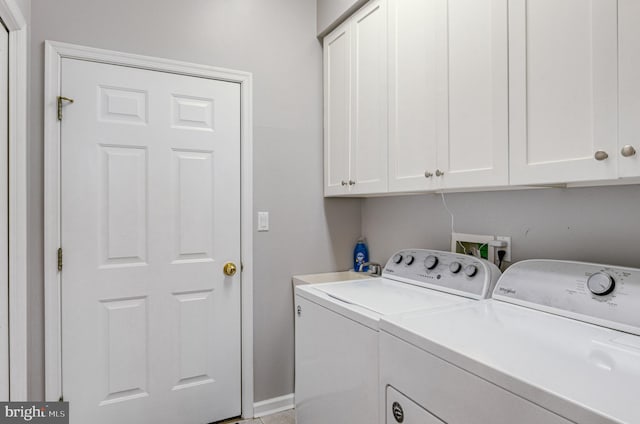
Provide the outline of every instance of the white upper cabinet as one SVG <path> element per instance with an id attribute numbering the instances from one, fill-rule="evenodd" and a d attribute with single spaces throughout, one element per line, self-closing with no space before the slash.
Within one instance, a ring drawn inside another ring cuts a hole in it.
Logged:
<path id="1" fill-rule="evenodd" d="M 619 127 L 619 146 L 615 153 L 618 157 L 620 177 L 640 177 L 640 152 L 636 152 L 640 147 L 640 0 L 619 0 L 619 97 L 620 112 Z"/>
<path id="2" fill-rule="evenodd" d="M 387 192 L 387 147 L 388 143 L 387 120 L 387 19 L 386 1 L 375 1 L 368 4 L 355 14 L 352 20 L 352 124 L 350 181 L 352 194 Z"/>
<path id="3" fill-rule="evenodd" d="M 542 184 L 613 179 L 617 178 L 618 122 L 617 84 L 618 80 L 617 0 L 509 0 L 510 151 L 510 184 Z"/>
<path id="4" fill-rule="evenodd" d="M 509 184 L 508 109 L 508 57 L 507 0 L 438 0 L 437 22 L 439 51 L 437 56 L 438 76 L 437 108 L 438 116 L 437 132 L 438 146 L 437 151 L 438 161 L 435 177 L 440 188 L 463 188 L 505 186 Z"/>
<path id="5" fill-rule="evenodd" d="M 504 186 L 508 184 L 508 125 L 507 0 L 390 0 L 389 7 L 389 131 L 389 191 L 411 191 L 450 188 L 466 188 L 490 186 Z"/>
<path id="6" fill-rule="evenodd" d="M 369 2 L 346 22 L 324 38 L 325 149 L 325 195 L 384 193 L 387 189 L 387 145 L 388 141 L 387 122 L 387 20 L 384 0 Z"/>
<path id="7" fill-rule="evenodd" d="M 640 0 L 371 0 L 324 39 L 325 81 L 325 195 L 354 195 L 563 184 L 584 185 L 640 175 Z"/>
<path id="8" fill-rule="evenodd" d="M 435 0 L 389 0 L 389 192 L 430 190 L 436 187 L 434 175 L 437 164 L 436 150 L 437 146 L 436 119 L 437 115 L 436 94 L 436 21 Z"/>
<path id="9" fill-rule="evenodd" d="M 324 132 L 325 195 L 338 195 L 348 193 L 350 145 L 351 131 L 350 117 L 351 87 L 351 44 L 349 26 L 343 25 L 327 36 L 324 40 Z"/>

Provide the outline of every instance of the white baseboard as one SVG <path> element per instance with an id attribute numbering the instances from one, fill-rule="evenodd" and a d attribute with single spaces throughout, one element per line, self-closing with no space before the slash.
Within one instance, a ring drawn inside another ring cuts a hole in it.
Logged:
<path id="1" fill-rule="evenodd" d="M 282 396 L 254 403 L 254 418 L 258 418 L 294 408 L 295 403 L 294 398 L 294 393 Z"/>

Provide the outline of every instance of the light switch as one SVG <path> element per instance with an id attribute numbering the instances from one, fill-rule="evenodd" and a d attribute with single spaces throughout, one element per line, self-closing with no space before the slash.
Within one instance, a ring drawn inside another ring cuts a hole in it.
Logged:
<path id="1" fill-rule="evenodd" d="M 265 211 L 262 211 L 258 212 L 258 231 L 260 232 L 264 232 L 269 231 L 269 213 Z"/>

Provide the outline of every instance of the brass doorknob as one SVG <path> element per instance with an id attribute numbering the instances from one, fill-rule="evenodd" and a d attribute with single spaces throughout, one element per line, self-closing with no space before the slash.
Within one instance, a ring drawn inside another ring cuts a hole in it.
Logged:
<path id="1" fill-rule="evenodd" d="M 226 276 L 232 276 L 236 274 L 237 270 L 236 264 L 229 262 L 225 264 L 223 268 L 223 271 Z"/>

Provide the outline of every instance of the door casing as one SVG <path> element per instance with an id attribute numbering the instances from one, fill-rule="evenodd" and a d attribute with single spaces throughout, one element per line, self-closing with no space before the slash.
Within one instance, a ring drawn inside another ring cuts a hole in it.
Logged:
<path id="1" fill-rule="evenodd" d="M 11 401 L 26 401 L 28 396 L 27 383 L 28 349 L 27 342 L 28 310 L 27 287 L 27 148 L 27 61 L 28 51 L 27 36 L 28 32 L 27 23 L 15 0 L 0 0 L 0 17 L 9 31 L 9 154 L 8 158 L 9 172 L 9 294 L 9 355 L 10 359 L 9 376 L 9 393 Z"/>
<path id="2" fill-rule="evenodd" d="M 63 396 L 61 370 L 61 332 L 60 275 L 57 264 L 57 251 L 60 245 L 60 123 L 57 118 L 57 97 L 65 95 L 60 91 L 61 71 L 60 64 L 63 57 L 190 76 L 235 82 L 241 85 L 241 260 L 243 268 L 241 278 L 241 313 L 242 417 L 253 417 L 253 241 L 252 230 L 253 226 L 252 183 L 253 179 L 252 118 L 252 77 L 251 73 L 171 60 L 93 48 L 51 41 L 45 41 L 45 97 L 44 101 L 45 125 L 45 220 L 44 224 L 45 236 L 44 274 L 45 294 L 45 400 L 54 402 Z"/>

